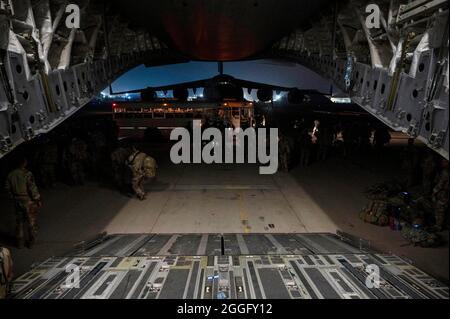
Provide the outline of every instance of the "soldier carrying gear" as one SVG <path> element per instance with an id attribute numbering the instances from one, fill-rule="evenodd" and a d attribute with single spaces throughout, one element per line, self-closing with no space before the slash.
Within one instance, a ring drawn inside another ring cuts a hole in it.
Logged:
<path id="1" fill-rule="evenodd" d="M 445 225 L 446 215 L 448 210 L 449 192 L 449 178 L 448 161 L 443 160 L 443 170 L 439 178 L 438 183 L 433 190 L 432 199 L 435 217 L 435 227 L 437 231 L 442 231 Z"/>
<path id="2" fill-rule="evenodd" d="M 144 153 L 134 149 L 132 153 L 129 157 L 127 161 L 127 166 L 131 169 L 132 175 L 132 180 L 131 182 L 132 188 L 135 193 L 140 200 L 146 200 L 146 193 L 144 189 L 144 183 L 147 178 L 152 179 L 156 177 L 156 173 L 157 165 L 156 161 L 151 157 Z"/>
<path id="3" fill-rule="evenodd" d="M 41 198 L 39 191 L 35 183 L 33 175 L 30 171 L 27 170 L 27 161 L 24 157 L 19 163 L 19 167 L 10 173 L 7 178 L 6 185 L 6 189 L 14 201 L 16 212 L 16 217 L 17 225 L 16 232 L 17 244 L 19 248 L 22 248 L 25 243 L 30 249 L 36 240 L 37 232 L 37 217 L 38 209 L 42 207 Z M 25 236 L 28 235 L 28 240 L 25 242 Z M 24 227 L 26 230 L 26 234 L 25 234 Z"/>

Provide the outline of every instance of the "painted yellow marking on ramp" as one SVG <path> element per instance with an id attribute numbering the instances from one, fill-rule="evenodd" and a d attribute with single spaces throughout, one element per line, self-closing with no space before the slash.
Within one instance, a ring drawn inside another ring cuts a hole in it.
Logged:
<path id="1" fill-rule="evenodd" d="M 239 194 L 240 210 L 240 219 L 243 226 L 243 231 L 245 234 L 249 234 L 251 230 L 251 228 L 249 225 L 249 216 L 245 208 L 244 198 L 242 190 Z"/>
<path id="2" fill-rule="evenodd" d="M 143 258 L 137 257 L 129 257 L 125 259 L 116 267 L 116 270 L 128 270 L 133 268 L 137 268 L 142 259 Z"/>
<path id="3" fill-rule="evenodd" d="M 203 269 L 207 267 L 208 257 L 204 257 L 204 255 L 201 259 L 201 268 Z"/>

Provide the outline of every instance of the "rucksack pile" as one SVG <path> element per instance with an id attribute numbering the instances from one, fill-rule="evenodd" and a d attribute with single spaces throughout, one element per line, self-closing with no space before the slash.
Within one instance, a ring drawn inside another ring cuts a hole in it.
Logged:
<path id="1" fill-rule="evenodd" d="M 360 212 L 360 217 L 364 222 L 383 227 L 389 225 L 388 205 L 385 200 L 371 200 L 365 208 Z"/>
<path id="2" fill-rule="evenodd" d="M 403 226 L 402 234 L 403 238 L 415 246 L 426 248 L 438 247 L 441 242 L 440 238 L 437 234 L 429 232 L 427 230 L 408 225 Z"/>

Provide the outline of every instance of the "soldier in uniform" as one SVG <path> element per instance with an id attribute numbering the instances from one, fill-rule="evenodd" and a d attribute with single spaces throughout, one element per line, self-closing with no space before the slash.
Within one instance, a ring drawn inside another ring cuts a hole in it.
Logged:
<path id="1" fill-rule="evenodd" d="M 449 178 L 448 161 L 443 160 L 443 169 L 438 180 L 437 184 L 433 190 L 432 199 L 435 216 L 435 227 L 437 231 L 441 231 L 444 229 L 446 218 L 446 214 L 448 210 L 449 192 Z"/>
<path id="2" fill-rule="evenodd" d="M 74 138 L 68 149 L 65 150 L 64 155 L 64 159 L 65 167 L 68 169 L 70 177 L 72 181 L 75 185 L 83 185 L 85 181 L 85 165 L 88 158 L 87 146 L 85 142 L 77 138 Z"/>
<path id="3" fill-rule="evenodd" d="M 114 151 L 111 155 L 111 158 L 113 177 L 117 187 L 122 191 L 127 192 L 128 190 L 127 174 L 126 163 L 132 151 L 130 148 L 125 147 L 121 146 Z"/>
<path id="4" fill-rule="evenodd" d="M 19 167 L 13 171 L 8 175 L 6 183 L 6 189 L 14 201 L 16 212 L 16 235 L 18 248 L 22 248 L 26 244 L 28 248 L 31 248 L 35 242 L 37 234 L 37 217 L 38 209 L 42 206 L 40 193 L 35 183 L 33 174 L 27 170 L 27 160 L 24 158 L 19 161 Z M 27 234 L 28 240 L 24 239 Z"/>
<path id="5" fill-rule="evenodd" d="M 146 193 L 144 187 L 144 183 L 147 178 L 152 179 L 156 177 L 156 173 L 157 165 L 156 161 L 151 157 L 144 153 L 134 148 L 132 153 L 127 160 L 127 164 L 132 172 L 132 178 L 131 182 L 132 188 L 134 192 L 140 200 L 146 200 Z"/>

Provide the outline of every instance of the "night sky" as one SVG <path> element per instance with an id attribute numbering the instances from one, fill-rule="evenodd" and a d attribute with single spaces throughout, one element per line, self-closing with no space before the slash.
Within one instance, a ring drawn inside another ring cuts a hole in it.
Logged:
<path id="1" fill-rule="evenodd" d="M 328 93 L 330 89 L 330 82 L 324 79 L 315 73 L 299 65 L 292 63 L 267 60 L 258 60 L 256 61 L 232 62 L 224 64 L 224 73 L 245 80 L 288 87 L 297 87 L 301 89 L 315 89 L 321 92 Z M 140 66 L 130 71 L 117 80 L 113 85 L 114 92 L 139 89 L 151 86 L 158 86 L 167 85 L 209 78 L 218 75 L 218 67 L 216 63 L 206 62 L 191 62 L 189 63 L 179 64 L 147 68 L 144 66 Z"/>

